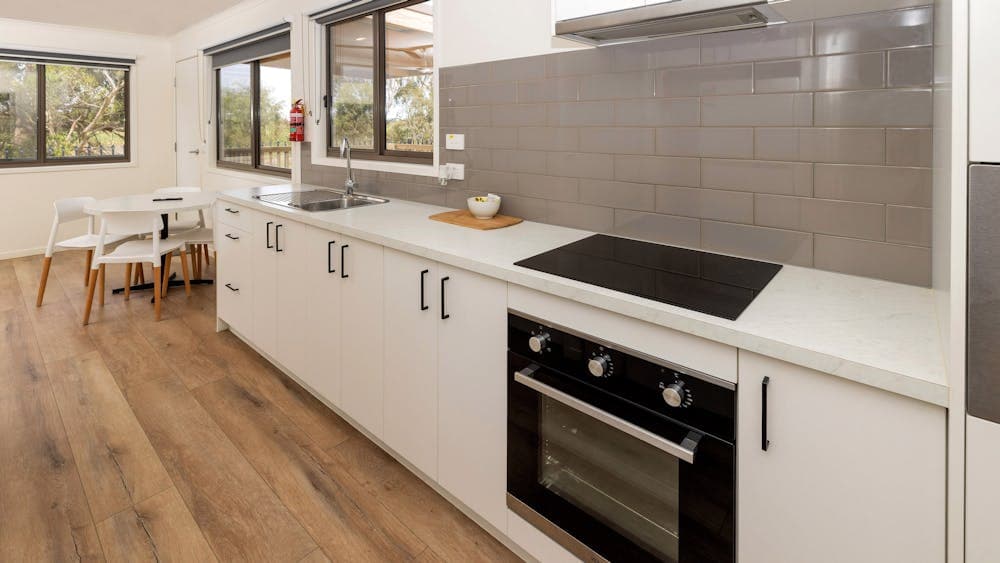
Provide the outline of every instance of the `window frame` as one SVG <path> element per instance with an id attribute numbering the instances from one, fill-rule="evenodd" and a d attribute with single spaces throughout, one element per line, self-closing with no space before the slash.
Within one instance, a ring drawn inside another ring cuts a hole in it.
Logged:
<path id="1" fill-rule="evenodd" d="M 386 104 L 385 96 L 386 84 L 385 13 L 423 3 L 428 0 L 410 0 L 323 24 L 323 30 L 325 57 L 325 92 L 322 98 L 326 115 L 326 156 L 340 159 L 339 142 L 335 142 L 333 127 L 332 103 L 333 75 L 332 71 L 333 55 L 330 37 L 332 26 L 373 16 L 373 50 L 376 54 L 373 67 L 374 72 L 373 81 L 377 86 L 373 88 L 374 149 L 357 148 L 351 147 L 352 157 L 362 160 L 419 164 L 433 164 L 437 149 L 436 142 L 432 143 L 432 150 L 427 152 L 388 150 L 386 142 Z M 436 113 L 437 90 L 432 87 L 433 106 Z"/>
<path id="2" fill-rule="evenodd" d="M 221 129 L 222 125 L 221 86 L 221 67 L 214 69 L 215 97 L 215 107 L 216 167 L 256 173 L 263 173 L 283 177 L 290 178 L 292 174 L 292 168 L 285 169 L 261 164 L 260 99 L 260 62 L 264 58 L 246 62 L 233 64 L 250 64 L 251 112 L 251 164 L 247 165 L 223 160 L 219 157 L 223 154 Z M 286 54 L 290 57 L 291 51 L 280 53 L 274 53 L 265 58 Z"/>
<path id="3" fill-rule="evenodd" d="M 15 57 L 0 57 L 0 61 L 30 64 L 36 67 L 36 96 L 37 100 L 36 143 L 36 157 L 31 160 L 24 159 L 7 161 L 0 159 L 0 169 L 82 165 L 111 164 L 131 163 L 131 85 L 132 71 L 131 67 L 121 67 L 73 62 L 63 62 L 56 60 L 19 59 Z M 125 73 L 123 97 L 125 106 L 124 153 L 120 156 L 49 157 L 47 153 L 46 86 L 47 76 L 46 69 L 48 65 L 57 66 L 76 66 L 120 70 Z"/>

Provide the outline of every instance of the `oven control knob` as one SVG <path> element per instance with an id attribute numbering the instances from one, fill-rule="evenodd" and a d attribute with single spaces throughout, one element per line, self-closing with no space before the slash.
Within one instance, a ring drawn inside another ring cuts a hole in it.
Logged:
<path id="1" fill-rule="evenodd" d="M 540 353 L 549 345 L 551 338 L 548 332 L 542 332 L 531 336 L 528 341 L 529 348 L 536 353 Z"/>
<path id="2" fill-rule="evenodd" d="M 678 381 L 670 384 L 663 389 L 662 394 L 663 399 L 669 407 L 679 407 L 683 404 L 687 394 L 684 389 L 684 385 L 682 381 Z"/>
<path id="3" fill-rule="evenodd" d="M 606 354 L 599 354 L 590 359 L 588 363 L 588 369 L 591 375 L 595 377 L 607 377 L 610 373 L 612 365 L 610 356 Z"/>

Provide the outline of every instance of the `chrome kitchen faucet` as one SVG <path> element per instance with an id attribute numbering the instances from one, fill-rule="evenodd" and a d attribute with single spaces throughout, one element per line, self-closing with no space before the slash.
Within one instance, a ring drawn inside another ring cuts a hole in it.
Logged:
<path id="1" fill-rule="evenodd" d="M 354 193 L 354 188 L 356 184 L 351 163 L 351 147 L 346 135 L 343 139 L 340 149 L 340 154 L 341 158 L 346 158 L 346 162 L 348 177 L 345 181 L 346 196 L 351 197 Z"/>

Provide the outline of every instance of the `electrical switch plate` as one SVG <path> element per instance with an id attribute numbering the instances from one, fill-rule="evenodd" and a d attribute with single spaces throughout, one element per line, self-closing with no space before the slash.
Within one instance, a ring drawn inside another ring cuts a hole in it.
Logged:
<path id="1" fill-rule="evenodd" d="M 446 149 L 451 150 L 465 150 L 465 143 L 464 134 L 446 134 Z"/>

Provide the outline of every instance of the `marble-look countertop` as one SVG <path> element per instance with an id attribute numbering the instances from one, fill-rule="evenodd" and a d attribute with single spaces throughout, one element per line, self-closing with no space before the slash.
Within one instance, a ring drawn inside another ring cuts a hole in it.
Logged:
<path id="1" fill-rule="evenodd" d="M 427 219 L 430 215 L 450 209 L 402 200 L 354 209 L 323 212 L 307 212 L 260 202 L 253 195 L 319 187 L 299 183 L 224 191 L 218 198 L 252 207 L 277 215 L 500 279 L 526 287 L 778 359 L 930 403 L 947 407 L 949 392 L 931 289 L 786 265 L 737 320 L 732 321 L 513 265 L 516 261 L 592 235 L 592 232 L 526 221 L 507 228 L 480 232 Z"/>

